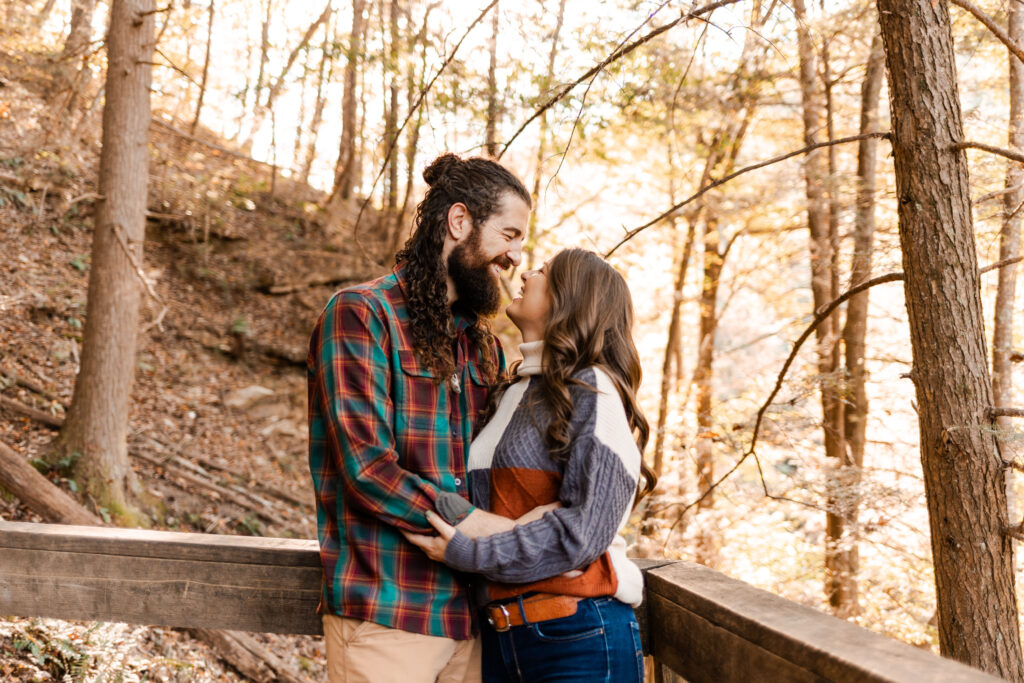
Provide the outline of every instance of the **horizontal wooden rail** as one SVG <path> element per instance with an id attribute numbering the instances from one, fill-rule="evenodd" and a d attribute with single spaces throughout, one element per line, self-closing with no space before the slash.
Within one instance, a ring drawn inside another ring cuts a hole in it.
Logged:
<path id="1" fill-rule="evenodd" d="M 7 522 L 0 522 L 0 615 L 35 616 L 233 630 L 307 634 L 322 633 L 316 610 L 322 585 L 317 542 L 313 541 Z M 637 612 L 643 623 L 645 646 L 658 660 L 690 681 L 894 681 L 910 683 L 996 680 L 983 673 L 731 579 L 711 569 L 686 562 L 636 560 L 647 576 L 647 601 Z"/>
<path id="2" fill-rule="evenodd" d="M 317 634 L 323 632 L 316 611 L 320 597 L 322 574 L 316 541 L 13 522 L 0 522 L 0 614 L 280 633 Z"/>

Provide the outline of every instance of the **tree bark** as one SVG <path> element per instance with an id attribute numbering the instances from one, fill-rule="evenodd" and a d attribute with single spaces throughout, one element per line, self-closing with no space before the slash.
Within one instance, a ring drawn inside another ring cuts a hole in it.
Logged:
<path id="1" fill-rule="evenodd" d="M 342 133 L 333 189 L 330 200 L 332 204 L 337 199 L 346 200 L 351 198 L 356 174 L 357 140 L 356 134 L 358 97 L 356 83 L 361 52 L 365 0 L 353 0 L 352 6 L 353 12 L 349 43 L 346 53 L 346 65 L 344 75 L 344 93 L 342 107 Z"/>
<path id="2" fill-rule="evenodd" d="M 858 527 L 861 478 L 865 451 L 868 402 L 866 389 L 865 348 L 869 301 L 867 290 L 851 298 L 848 304 L 843 335 L 847 404 L 843 414 L 843 431 L 846 450 L 836 477 L 837 483 L 845 493 L 837 511 L 845 523 L 844 536 L 840 538 L 835 563 L 840 605 L 839 616 L 848 617 L 859 613 L 859 596 L 857 576 L 859 568 Z M 877 138 L 861 140 L 858 149 L 857 192 L 854 234 L 854 249 L 851 267 L 850 289 L 871 278 L 874 227 L 877 151 Z M 880 34 L 875 33 L 861 91 L 860 133 L 869 133 L 877 129 L 879 98 L 884 72 L 884 53 Z"/>
<path id="3" fill-rule="evenodd" d="M 1014 263 L 1001 268 L 999 272 L 994 314 L 992 365 L 992 383 L 995 406 L 1013 406 L 1013 380 L 1011 355 L 1013 351 L 1013 310 L 1015 301 L 1018 264 Z M 1020 254 L 1021 230 L 1021 208 L 1024 203 L 1024 167 L 1018 162 L 1010 161 L 1007 166 L 999 256 L 1000 261 L 1015 258 Z M 1008 56 L 1010 101 L 1008 132 L 1008 148 L 1018 151 L 1024 150 L 1024 65 L 1011 52 Z M 1008 33 L 1011 39 L 1018 44 L 1024 43 L 1024 1 L 1010 0 Z M 997 433 L 1004 459 L 1012 459 L 1014 448 L 1010 440 L 1002 437 L 1006 434 L 1012 434 L 1012 418 L 999 416 L 996 420 Z M 1007 470 L 1008 516 L 1014 518 L 1013 471 Z"/>
<path id="4" fill-rule="evenodd" d="M 1011 680 L 1024 680 L 1010 537 L 1003 530 L 1008 527 L 1003 468 L 986 414 L 993 399 L 986 355 L 978 270 L 972 222 L 967 164 L 964 152 L 953 147 L 964 138 L 948 6 L 931 0 L 877 0 L 889 78 L 899 227 L 913 358 L 912 376 L 917 395 L 922 461 L 936 583 L 938 626 L 941 654 Z"/>
<path id="5" fill-rule="evenodd" d="M 499 30 L 500 4 L 495 4 L 492 13 L 492 31 L 489 42 L 488 93 L 484 148 L 487 156 L 493 158 L 497 158 L 497 126 L 499 113 L 498 102 L 498 93 L 496 73 L 497 42 Z"/>
<path id="6" fill-rule="evenodd" d="M 828 177 L 826 150 L 816 149 L 806 155 L 804 165 L 808 224 L 810 235 L 811 285 L 815 311 L 838 295 L 834 288 L 835 257 L 829 215 L 829 202 L 824 190 Z M 838 356 L 836 347 L 838 340 L 838 314 L 833 314 L 827 322 L 817 328 L 816 333 L 825 451 L 831 470 L 835 469 L 842 456 L 842 407 L 837 384 Z M 817 143 L 822 125 L 822 104 L 817 82 L 815 49 L 807 23 L 808 19 L 804 0 L 794 0 L 794 11 L 797 21 L 800 82 L 805 143 L 809 145 Z M 825 551 L 825 592 L 833 608 L 840 609 L 842 597 L 835 564 L 839 541 L 843 533 L 842 519 L 835 512 L 837 491 L 834 474 L 829 471 Z"/>
<path id="7" fill-rule="evenodd" d="M 59 439 L 59 448 L 66 453 L 81 453 L 74 471 L 83 486 L 99 504 L 117 512 L 127 509 L 125 486 L 132 476 L 126 442 L 135 360 L 136 337 L 140 299 L 140 285 L 134 263 L 142 263 L 148 172 L 148 131 L 151 117 L 150 104 L 151 65 L 153 52 L 154 0 L 113 0 L 107 45 L 108 61 L 99 180 L 100 199 L 96 213 L 81 365 L 68 415 Z"/>
<path id="8" fill-rule="evenodd" d="M 69 33 L 64 45 L 60 59 L 72 64 L 81 56 L 91 41 L 93 16 L 97 0 L 73 0 L 71 14 Z"/>
<path id="9" fill-rule="evenodd" d="M 18 498 L 25 506 L 48 522 L 85 525 L 102 525 L 102 521 L 84 508 L 71 497 L 41 474 L 21 455 L 0 441 L 0 486 Z"/>
<path id="10" fill-rule="evenodd" d="M 720 243 L 717 219 L 713 213 L 709 213 L 706 222 L 703 251 L 704 265 L 700 302 L 699 340 L 697 361 L 694 376 L 696 391 L 696 461 L 698 480 L 698 493 L 703 497 L 699 505 L 699 509 L 708 509 L 714 506 L 714 493 L 710 490 L 714 479 L 713 447 L 714 427 L 712 412 L 712 391 L 714 347 L 714 338 L 718 323 L 717 312 L 717 295 L 720 275 L 723 265 L 723 257 L 719 247 Z"/>

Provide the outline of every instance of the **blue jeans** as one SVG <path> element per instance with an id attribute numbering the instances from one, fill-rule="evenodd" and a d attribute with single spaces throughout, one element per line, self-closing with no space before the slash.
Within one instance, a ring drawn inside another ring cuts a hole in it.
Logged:
<path id="1" fill-rule="evenodd" d="M 580 599 L 576 615 L 513 627 L 505 632 L 498 632 L 484 620 L 481 626 L 482 656 L 482 678 L 485 683 L 595 682 L 626 683 L 643 681 L 643 658 L 639 629 L 632 607 L 610 597 Z"/>

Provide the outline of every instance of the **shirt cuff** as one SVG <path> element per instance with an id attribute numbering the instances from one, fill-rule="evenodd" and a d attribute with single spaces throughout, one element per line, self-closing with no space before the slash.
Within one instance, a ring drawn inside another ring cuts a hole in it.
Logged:
<path id="1" fill-rule="evenodd" d="M 470 572 L 474 571 L 473 562 L 473 558 L 475 554 L 475 543 L 473 539 L 457 530 L 455 534 L 448 542 L 445 552 L 444 560 L 447 565 L 455 569 L 462 571 Z"/>

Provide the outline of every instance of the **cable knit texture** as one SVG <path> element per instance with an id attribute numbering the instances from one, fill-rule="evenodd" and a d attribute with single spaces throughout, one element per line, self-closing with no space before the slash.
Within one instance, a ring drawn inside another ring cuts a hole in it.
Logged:
<path id="1" fill-rule="evenodd" d="M 537 591 L 589 597 L 612 595 L 622 601 L 636 606 L 642 600 L 642 574 L 625 556 L 625 542 L 618 534 L 629 518 L 640 470 L 640 454 L 632 435 L 621 400 L 609 376 L 599 367 L 590 367 L 574 375 L 587 386 L 570 387 L 574 408 L 571 424 L 573 439 L 568 461 L 563 464 L 552 459 L 543 440 L 550 416 L 540 399 L 534 378 L 541 371 L 542 342 L 521 344 L 524 361 L 518 370 L 522 379 L 507 389 L 493 418 L 472 443 L 468 464 L 471 500 L 476 506 L 514 519 L 537 506 L 561 500 L 563 507 L 545 514 L 541 519 L 500 534 L 474 539 L 458 532 L 448 545 L 445 559 L 448 564 L 460 570 L 482 574 L 491 580 L 487 593 L 491 600 Z"/>

